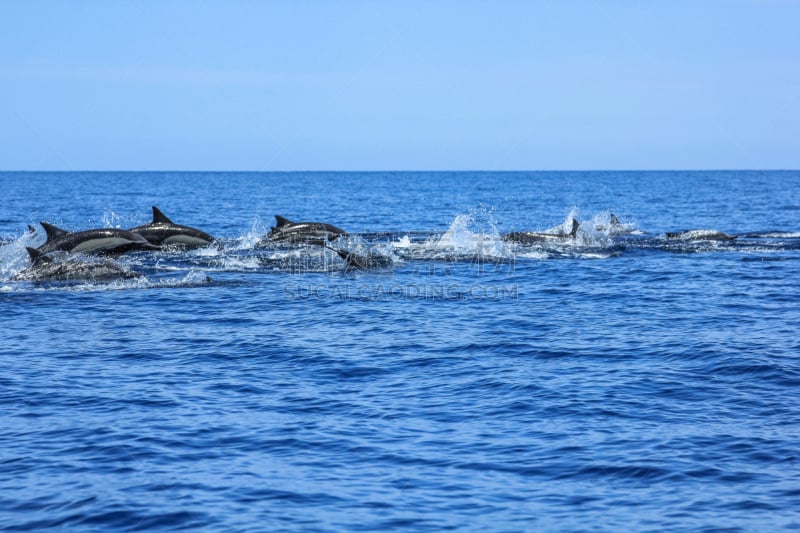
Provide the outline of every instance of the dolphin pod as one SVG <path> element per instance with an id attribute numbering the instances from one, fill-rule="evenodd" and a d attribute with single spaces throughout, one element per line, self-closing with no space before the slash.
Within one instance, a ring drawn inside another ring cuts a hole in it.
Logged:
<path id="1" fill-rule="evenodd" d="M 189 249 L 207 246 L 218 242 L 213 236 L 199 229 L 175 223 L 156 206 L 152 206 L 152 221 L 129 229 L 101 228 L 72 232 L 42 221 L 47 240 L 36 249 L 28 248 L 31 265 L 11 279 L 35 281 L 43 280 L 102 279 L 130 278 L 141 275 L 108 260 L 88 260 L 85 255 L 101 255 L 114 257 L 127 252 L 161 250 L 167 248 Z M 275 214 L 276 223 L 254 247 L 258 248 L 279 245 L 318 245 L 335 253 L 344 263 L 347 270 L 369 270 L 392 266 L 392 256 L 368 251 L 363 253 L 349 249 L 346 243 L 332 247 L 335 240 L 339 242 L 350 235 L 371 235 L 367 234 L 350 234 L 341 228 L 325 222 L 296 222 Z M 564 243 L 576 240 L 581 224 L 572 217 L 570 232 L 561 229 L 542 231 L 516 231 L 499 235 L 502 240 L 516 246 L 532 246 Z M 731 240 L 738 237 L 714 230 L 694 229 L 664 233 L 662 239 L 681 241 L 720 241 Z M 594 230 L 605 232 L 610 235 L 620 235 L 633 232 L 612 213 L 608 222 L 595 225 Z M 35 230 L 28 225 L 30 233 Z"/>
<path id="2" fill-rule="evenodd" d="M 126 279 L 141 276 L 138 272 L 131 271 L 109 260 L 85 260 L 82 254 L 115 256 L 132 251 L 160 250 L 164 247 L 196 248 L 213 243 L 215 239 L 207 233 L 192 227 L 175 224 L 155 206 L 151 206 L 154 214 L 152 222 L 127 230 L 112 228 L 101 228 L 72 232 L 45 222 L 40 222 L 47 236 L 45 243 L 35 249 L 28 247 L 31 264 L 14 276 L 12 280 L 39 281 L 96 280 Z M 34 232 L 34 227 L 28 226 L 29 232 Z M 56 256 L 59 252 L 67 256 Z"/>
<path id="3" fill-rule="evenodd" d="M 153 214 L 152 222 L 126 230 L 114 228 L 102 228 L 73 232 L 66 230 L 45 222 L 40 222 L 47 236 L 46 242 L 36 249 L 44 254 L 58 250 L 75 253 L 118 255 L 129 251 L 146 250 L 158 250 L 165 246 L 176 246 L 186 248 L 194 248 L 211 244 L 215 239 L 207 233 L 192 227 L 175 224 L 161 211 L 156 206 L 152 206 Z M 34 230 L 29 226 L 29 232 Z"/>

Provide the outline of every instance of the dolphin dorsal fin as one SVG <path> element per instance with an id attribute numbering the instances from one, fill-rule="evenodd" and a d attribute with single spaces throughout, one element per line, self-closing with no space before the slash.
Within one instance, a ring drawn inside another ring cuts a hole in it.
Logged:
<path id="1" fill-rule="evenodd" d="M 577 220 L 573 218 L 572 225 L 572 229 L 569 235 L 570 235 L 571 238 L 575 238 L 577 234 L 578 229 L 580 225 L 580 224 Z"/>
<path id="2" fill-rule="evenodd" d="M 49 262 L 51 259 L 37 250 L 30 247 L 25 247 L 29 255 L 31 260 L 34 264 L 38 262 Z"/>
<path id="3" fill-rule="evenodd" d="M 174 223 L 161 211 L 155 206 L 152 206 L 153 213 L 153 217 L 152 224 L 169 224 L 174 225 Z"/>
<path id="4" fill-rule="evenodd" d="M 610 223 L 612 226 L 621 225 L 620 221 L 618 219 L 615 214 L 611 213 L 610 216 Z"/>
<path id="5" fill-rule="evenodd" d="M 40 222 L 46 233 L 48 241 L 56 239 L 61 236 L 68 234 L 69 232 L 51 224 L 44 222 Z"/>
<path id="6" fill-rule="evenodd" d="M 281 227 L 283 226 L 292 224 L 293 222 L 286 218 L 279 215 L 275 215 L 276 223 L 276 227 Z"/>

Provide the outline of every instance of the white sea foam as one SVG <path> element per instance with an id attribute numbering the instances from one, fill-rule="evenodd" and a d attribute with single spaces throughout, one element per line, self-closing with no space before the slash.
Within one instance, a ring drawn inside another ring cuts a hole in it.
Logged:
<path id="1" fill-rule="evenodd" d="M 30 263 L 30 257 L 25 248 L 30 247 L 35 248 L 40 245 L 43 240 L 36 232 L 25 231 L 24 233 L 16 238 L 12 241 L 0 247 L 0 279 L 10 279 L 14 274 L 27 267 Z"/>
<path id="2" fill-rule="evenodd" d="M 249 230 L 242 235 L 234 239 L 230 243 L 226 243 L 226 248 L 233 250 L 244 250 L 253 248 L 266 236 L 269 231 L 269 225 L 264 223 L 260 217 L 261 216 L 256 216 L 253 221 Z"/>
<path id="3" fill-rule="evenodd" d="M 394 243 L 393 244 L 394 248 L 401 249 L 409 248 L 412 245 L 411 240 L 408 235 L 405 235 L 399 239 Z"/>
<path id="4" fill-rule="evenodd" d="M 451 251 L 458 254 L 470 254 L 490 258 L 508 258 L 513 255 L 508 245 L 503 241 L 495 223 L 492 212 L 484 209 L 478 209 L 466 214 L 460 214 L 456 216 L 446 232 L 440 237 L 430 239 L 427 244 L 434 249 Z"/>

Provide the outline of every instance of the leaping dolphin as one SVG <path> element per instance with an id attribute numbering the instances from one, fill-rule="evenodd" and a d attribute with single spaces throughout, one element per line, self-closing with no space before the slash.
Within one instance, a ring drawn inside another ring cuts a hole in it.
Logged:
<path id="1" fill-rule="evenodd" d="M 580 224 L 574 217 L 572 220 L 572 230 L 568 234 L 563 232 L 555 233 L 544 233 L 528 231 L 518 232 L 514 232 L 503 235 L 502 240 L 509 241 L 525 244 L 532 244 L 544 242 L 550 242 L 568 239 L 575 239 Z"/>
<path id="2" fill-rule="evenodd" d="M 323 245 L 328 242 L 347 234 L 344 230 L 335 226 L 326 223 L 314 222 L 294 222 L 276 214 L 276 224 L 259 244 L 274 241 L 296 243 L 303 243 Z"/>
<path id="3" fill-rule="evenodd" d="M 140 273 L 127 269 L 112 261 L 107 260 L 97 261 L 86 261 L 68 254 L 65 259 L 56 260 L 30 247 L 26 247 L 31 260 L 31 265 L 13 276 L 11 280 L 20 281 L 56 281 L 79 280 L 107 281 L 117 279 L 127 279 L 140 277 Z"/>
<path id="4" fill-rule="evenodd" d="M 76 253 L 105 254 L 115 255 L 135 250 L 156 250 L 161 248 L 150 243 L 141 235 L 125 230 L 113 228 L 105 228 L 93 229 L 77 232 L 70 232 L 47 223 L 40 222 L 47 235 L 47 241 L 36 250 L 43 254 L 58 250 Z"/>
<path id="5" fill-rule="evenodd" d="M 155 206 L 152 206 L 153 216 L 153 222 L 143 225 L 128 230 L 143 237 L 152 244 L 156 245 L 177 246 L 185 248 L 196 248 L 208 245 L 215 240 L 212 236 L 198 229 L 186 226 L 175 224 Z"/>

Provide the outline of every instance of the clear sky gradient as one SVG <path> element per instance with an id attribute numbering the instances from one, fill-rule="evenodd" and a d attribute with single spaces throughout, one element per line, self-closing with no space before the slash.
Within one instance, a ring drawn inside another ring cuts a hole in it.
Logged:
<path id="1" fill-rule="evenodd" d="M 7 1 L 0 3 L 0 170 L 450 170 L 800 168 L 800 0 L 771 0 L 333 1 Z"/>

